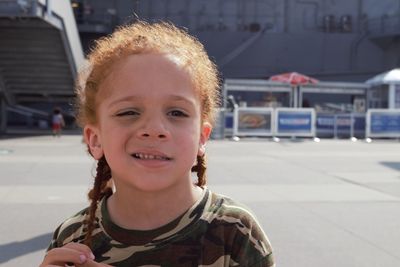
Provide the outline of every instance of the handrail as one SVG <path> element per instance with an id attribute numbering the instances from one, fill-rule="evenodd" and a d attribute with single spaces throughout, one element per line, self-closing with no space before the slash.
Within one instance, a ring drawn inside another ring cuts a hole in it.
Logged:
<path id="1" fill-rule="evenodd" d="M 7 85 L 4 78 L 3 73 L 4 72 L 2 68 L 0 68 L 0 93 L 3 94 L 7 104 L 10 105 L 14 104 L 15 102 L 15 100 L 13 96 L 8 92 Z"/>
<path id="2" fill-rule="evenodd" d="M 219 65 L 221 69 L 245 51 L 248 47 L 254 43 L 264 34 L 267 29 L 265 26 L 264 28 L 248 39 L 239 45 L 219 60 Z"/>
<path id="3" fill-rule="evenodd" d="M 59 14 L 52 10 L 48 10 L 47 2 L 47 0 L 45 4 L 43 4 L 37 0 L 32 0 L 34 1 L 43 9 L 41 10 L 46 10 L 49 12 L 46 14 L 50 14 L 60 22 L 62 28 L 60 32 L 61 32 L 63 42 L 65 46 L 64 47 L 69 50 L 67 51 L 70 53 L 66 53 L 68 62 L 70 63 L 72 73 L 74 80 L 76 79 L 77 71 L 77 64 L 74 57 L 73 58 L 73 53 L 68 35 L 66 32 L 66 28 L 65 23 L 63 17 L 59 15 Z M 42 12 L 42 16 L 44 17 L 44 12 Z"/>
<path id="4" fill-rule="evenodd" d="M 17 109 L 28 112 L 46 117 L 48 117 L 51 115 L 47 112 L 44 112 L 44 111 L 28 107 L 27 107 L 20 105 L 15 105 L 14 107 Z"/>

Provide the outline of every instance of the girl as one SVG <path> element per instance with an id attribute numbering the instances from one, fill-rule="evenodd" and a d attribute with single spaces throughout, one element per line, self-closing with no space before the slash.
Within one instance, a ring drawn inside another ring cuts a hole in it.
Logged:
<path id="1" fill-rule="evenodd" d="M 271 247 L 267 238 L 255 219 L 247 209 L 226 197 L 213 193 L 205 187 L 206 179 L 205 146 L 210 134 L 218 103 L 218 79 L 215 65 L 211 62 L 201 44 L 185 32 L 168 23 L 147 24 L 142 21 L 119 29 L 111 36 L 99 41 L 89 57 L 91 69 L 87 78 L 78 89 L 78 120 L 84 128 L 84 138 L 90 154 L 98 161 L 94 187 L 89 193 L 90 206 L 68 219 L 58 227 L 41 266 L 63 266 L 67 264 L 81 266 L 274 266 Z M 192 182 L 191 172 L 197 172 L 197 183 Z"/>
<path id="2" fill-rule="evenodd" d="M 57 107 L 58 108 L 54 108 L 52 118 L 52 126 L 53 136 L 57 136 L 60 137 L 62 128 L 63 127 L 65 126 L 65 122 L 63 116 L 61 112 L 61 109 Z"/>

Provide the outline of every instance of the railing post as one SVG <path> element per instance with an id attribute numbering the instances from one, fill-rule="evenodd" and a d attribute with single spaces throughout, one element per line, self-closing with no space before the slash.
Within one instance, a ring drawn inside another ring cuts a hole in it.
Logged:
<path id="1" fill-rule="evenodd" d="M 351 113 L 350 116 L 350 138 L 353 138 L 354 136 L 354 121 L 355 123 L 354 117 L 354 113 Z"/>
<path id="2" fill-rule="evenodd" d="M 46 6 L 46 10 L 47 16 L 51 16 L 51 1 L 53 0 L 46 0 L 45 4 Z"/>
<path id="3" fill-rule="evenodd" d="M 32 16 L 36 16 L 37 14 L 38 3 L 36 2 L 39 0 L 30 0 L 31 4 L 30 8 L 30 12 Z"/>
<path id="4" fill-rule="evenodd" d="M 334 139 L 335 139 L 339 138 L 337 136 L 337 116 L 335 113 L 334 118 Z"/>
<path id="5" fill-rule="evenodd" d="M 7 119 L 8 121 L 7 114 L 6 102 L 3 96 L 2 98 L 0 95 L 0 133 L 4 133 L 6 132 L 7 124 Z"/>

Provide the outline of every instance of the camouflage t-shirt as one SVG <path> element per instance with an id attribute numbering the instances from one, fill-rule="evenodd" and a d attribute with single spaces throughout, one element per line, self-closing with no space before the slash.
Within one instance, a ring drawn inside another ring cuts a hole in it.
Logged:
<path id="1" fill-rule="evenodd" d="M 102 199 L 96 212 L 96 227 L 93 233 L 92 249 L 97 261 L 114 266 L 160 266 L 164 267 L 191 266 L 235 266 L 258 267 L 275 266 L 270 244 L 265 234 L 254 217 L 248 209 L 226 197 L 212 193 L 209 189 L 205 189 L 202 198 L 183 214 L 173 221 L 157 229 L 145 231 L 123 229 L 111 221 L 107 210 L 106 199 Z M 86 208 L 60 225 L 56 230 L 51 243 L 48 249 L 62 246 L 70 242 L 83 242 L 85 231 L 82 222 L 88 217 Z"/>

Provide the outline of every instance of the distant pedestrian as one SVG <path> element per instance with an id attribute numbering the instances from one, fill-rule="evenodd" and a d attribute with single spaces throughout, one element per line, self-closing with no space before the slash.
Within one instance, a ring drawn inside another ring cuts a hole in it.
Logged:
<path id="1" fill-rule="evenodd" d="M 53 136 L 55 136 L 60 137 L 62 128 L 65 126 L 65 122 L 60 108 L 54 108 L 53 112 L 52 121 L 52 126 Z"/>

